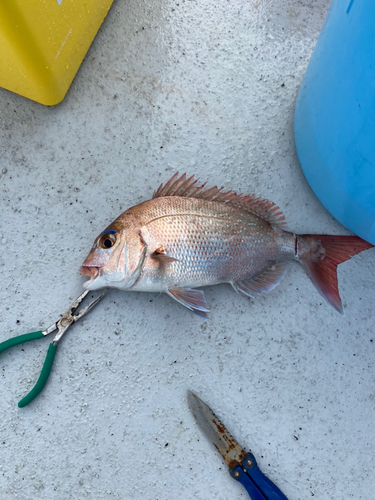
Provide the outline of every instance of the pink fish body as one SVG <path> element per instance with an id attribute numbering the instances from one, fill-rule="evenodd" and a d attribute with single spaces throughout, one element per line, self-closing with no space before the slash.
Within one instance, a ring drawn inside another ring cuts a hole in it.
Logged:
<path id="1" fill-rule="evenodd" d="M 194 312 L 206 317 L 208 310 L 203 291 L 196 288 L 230 282 L 234 289 L 249 296 L 270 291 L 282 280 L 291 261 L 297 261 L 302 265 L 319 291 L 333 307 L 342 312 L 341 301 L 338 293 L 336 268 L 338 264 L 373 245 L 355 236 L 297 235 L 284 230 L 285 220 L 279 208 L 271 202 L 257 198 L 251 195 L 243 196 L 230 191 L 224 193 L 216 187 L 207 189 L 191 176 L 188 180 L 185 174 L 179 177 L 176 173 L 165 186 L 161 185 L 152 199 L 131 208 L 122 214 L 96 238 L 91 251 L 80 269 L 81 274 L 91 277 L 83 286 L 91 290 L 106 287 L 137 291 L 156 292 L 165 292 Z"/>

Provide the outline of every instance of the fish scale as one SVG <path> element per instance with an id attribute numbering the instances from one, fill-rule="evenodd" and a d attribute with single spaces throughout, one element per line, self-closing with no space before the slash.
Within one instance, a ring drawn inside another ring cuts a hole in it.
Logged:
<path id="1" fill-rule="evenodd" d="M 230 206 L 224 207 L 220 203 L 203 200 L 172 197 L 170 198 L 161 198 L 144 203 L 141 212 L 140 222 L 147 227 L 150 236 L 148 241 L 151 253 L 163 242 L 167 255 L 177 259 L 165 270 L 165 278 L 168 283 L 184 283 L 184 286 L 206 286 L 251 277 L 270 263 L 286 256 L 286 252 L 281 252 L 281 246 L 285 244 L 285 236 L 271 227 L 267 228 L 262 220 L 252 214 L 243 212 Z M 148 270 L 153 274 L 154 264 L 150 256 L 151 263 L 146 261 L 143 273 L 135 288 L 143 288 L 144 282 L 148 280 Z M 294 236 L 288 233 L 290 238 L 288 258 L 294 258 Z M 168 211 L 174 215 L 160 217 L 160 213 L 164 214 Z"/>

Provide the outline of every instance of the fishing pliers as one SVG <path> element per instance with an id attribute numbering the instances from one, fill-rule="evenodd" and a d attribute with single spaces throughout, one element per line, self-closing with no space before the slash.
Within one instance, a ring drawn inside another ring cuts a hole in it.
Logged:
<path id="1" fill-rule="evenodd" d="M 48 335 L 56 330 L 58 330 L 53 340 L 50 344 L 47 353 L 40 375 L 34 387 L 18 404 L 20 408 L 27 405 L 36 398 L 43 389 L 48 379 L 54 360 L 59 342 L 69 327 L 90 311 L 104 296 L 108 292 L 108 288 L 97 298 L 76 314 L 76 311 L 89 292 L 87 289 L 73 302 L 67 311 L 60 320 L 56 322 L 44 331 L 37 331 L 15 337 L 0 343 L 0 353 L 14 346 L 37 339 L 41 338 Z"/>

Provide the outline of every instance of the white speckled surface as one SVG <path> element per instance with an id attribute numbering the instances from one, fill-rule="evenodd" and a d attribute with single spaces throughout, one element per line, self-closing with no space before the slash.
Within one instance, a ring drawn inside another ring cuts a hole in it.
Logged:
<path id="1" fill-rule="evenodd" d="M 295 265 L 275 292 L 251 301 L 225 285 L 205 290 L 211 313 L 208 322 L 196 317 L 166 296 L 112 291 L 90 315 L 71 329 L 59 347 L 50 380 L 42 395 L 25 409 L 17 409 L 17 402 L 32 386 L 40 372 L 48 343 L 46 339 L 16 347 L 1 355 L 0 494 L 2 500 L 48 499 L 229 500 L 248 498 L 245 490 L 228 475 L 225 465 L 199 431 L 188 409 L 185 392 L 190 388 L 211 405 L 240 443 L 254 452 L 263 471 L 280 486 L 289 499 L 371 499 L 374 491 L 375 351 L 374 319 L 375 251 L 371 249 L 339 267 L 339 284 L 346 315 L 340 316 L 323 302 L 301 269 Z M 253 192 L 275 201 L 285 213 L 290 228 L 298 232 L 347 233 L 315 199 L 299 167 L 293 142 L 293 113 L 297 91 L 329 6 L 327 0 L 189 1 L 115 1 L 63 104 L 49 109 L 0 89 L 0 128 L 2 152 L 0 174 L 0 300 L 1 340 L 51 325 L 79 293 L 85 278 L 76 274 L 96 235 L 125 209 L 150 197 L 154 189 L 177 169 L 243 192 Z"/>

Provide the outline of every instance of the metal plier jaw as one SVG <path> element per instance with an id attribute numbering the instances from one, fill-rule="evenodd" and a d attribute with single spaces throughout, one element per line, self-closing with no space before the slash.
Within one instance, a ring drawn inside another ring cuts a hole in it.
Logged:
<path id="1" fill-rule="evenodd" d="M 52 325 L 46 330 L 42 332 L 44 337 L 48 335 L 57 329 L 58 331 L 54 338 L 52 342 L 53 345 L 56 346 L 69 327 L 90 311 L 104 296 L 108 292 L 108 288 L 97 298 L 92 302 L 82 309 L 75 315 L 75 312 L 90 291 L 86 290 L 74 301 L 66 312 L 61 319 Z"/>

